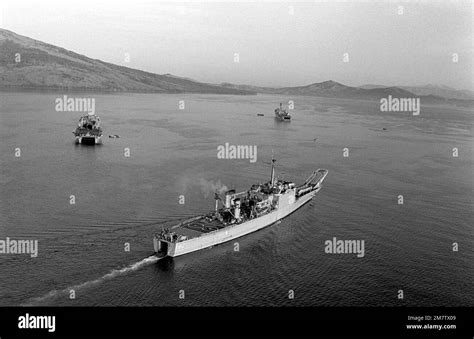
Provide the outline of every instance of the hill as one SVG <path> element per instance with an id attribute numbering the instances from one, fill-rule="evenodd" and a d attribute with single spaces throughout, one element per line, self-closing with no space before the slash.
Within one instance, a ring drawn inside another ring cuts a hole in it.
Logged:
<path id="1" fill-rule="evenodd" d="M 89 58 L 74 52 L 23 36 L 0 28 L 0 87 L 14 89 L 69 90 L 85 90 L 114 92 L 119 91 L 142 92 L 175 93 L 189 92 L 198 93 L 237 94 L 256 94 L 252 92 L 203 83 L 170 75 L 161 75 L 117 65 Z"/>

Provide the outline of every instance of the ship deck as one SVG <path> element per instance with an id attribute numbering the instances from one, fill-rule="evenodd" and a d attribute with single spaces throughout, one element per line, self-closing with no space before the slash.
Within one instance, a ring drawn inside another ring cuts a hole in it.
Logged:
<path id="1" fill-rule="evenodd" d="M 218 230 L 218 229 L 222 229 L 228 226 L 216 219 L 208 221 L 204 216 L 203 218 L 198 219 L 188 223 L 177 225 L 172 227 L 172 231 L 179 235 L 184 235 L 189 239 L 198 237 L 203 234 Z"/>

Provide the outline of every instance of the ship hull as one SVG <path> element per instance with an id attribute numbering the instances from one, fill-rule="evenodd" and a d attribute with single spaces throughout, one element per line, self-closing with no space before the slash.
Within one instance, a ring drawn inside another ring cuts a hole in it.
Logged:
<path id="1" fill-rule="evenodd" d="M 287 116 L 289 117 L 285 117 L 280 115 L 276 115 L 275 118 L 280 121 L 285 122 L 291 122 L 291 117 Z"/>
<path id="2" fill-rule="evenodd" d="M 310 201 L 320 188 L 319 187 L 314 190 L 297 199 L 294 203 L 285 206 L 260 217 L 238 224 L 227 227 L 223 229 L 205 234 L 199 237 L 175 243 L 169 242 L 165 242 L 155 237 L 154 240 L 154 246 L 155 252 L 163 252 L 163 247 L 165 247 L 165 252 L 168 256 L 175 257 L 183 255 L 223 243 L 233 240 L 264 228 L 273 224 L 289 215 Z"/>
<path id="3" fill-rule="evenodd" d="M 76 136 L 76 142 L 77 144 L 94 145 L 101 144 L 102 142 L 101 137 L 99 136 Z"/>

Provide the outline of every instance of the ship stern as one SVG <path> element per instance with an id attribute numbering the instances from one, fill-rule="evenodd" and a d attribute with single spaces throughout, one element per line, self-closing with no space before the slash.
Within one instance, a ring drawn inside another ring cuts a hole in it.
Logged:
<path id="1" fill-rule="evenodd" d="M 165 240 L 157 235 L 155 235 L 153 239 L 153 243 L 154 249 L 155 254 L 161 256 L 174 256 L 175 248 L 175 243 Z"/>

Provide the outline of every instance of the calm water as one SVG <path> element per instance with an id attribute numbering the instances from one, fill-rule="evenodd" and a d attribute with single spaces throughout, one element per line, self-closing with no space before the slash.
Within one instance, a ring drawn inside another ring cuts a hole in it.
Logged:
<path id="1" fill-rule="evenodd" d="M 55 112 L 55 100 L 60 94 L 1 93 L 1 162 L 0 239 L 39 239 L 39 254 L 36 259 L 26 255 L 0 255 L 0 305 L 219 305 L 380 306 L 403 305 L 474 305 L 473 179 L 473 155 L 472 112 L 460 108 L 425 106 L 418 118 L 404 113 L 379 113 L 378 103 L 302 97 L 288 98 L 266 95 L 250 96 L 123 94 L 117 95 L 75 94 L 76 97 L 93 96 L 104 127 L 104 145 L 96 147 L 75 146 L 72 132 L 81 113 Z M 239 239 L 240 252 L 233 251 L 233 242 L 171 260 L 144 259 L 152 254 L 152 235 L 162 227 L 214 208 L 213 196 L 202 187 L 202 179 L 241 190 L 268 177 L 272 149 L 278 161 L 278 174 L 301 183 L 315 168 L 326 168 L 330 171 L 323 188 L 312 202 L 276 225 Z M 325 254 L 324 241 L 334 238 L 365 241 L 365 257 Z M 226 143 L 258 146 L 258 161 L 217 159 L 217 146 Z M 289 124 L 275 122 L 272 112 L 278 102 L 295 100 L 294 120 Z M 69 288 L 75 289 L 77 299 L 69 300 Z M 405 300 L 397 300 L 398 289 L 404 289 Z M 185 110 L 178 110 L 178 100 L 185 100 Z M 287 298 L 290 288 L 296 293 L 294 301 Z M 452 157 L 453 147 L 459 148 L 459 158 Z M 404 195 L 404 205 L 398 205 L 396 197 Z M 453 242 L 459 243 L 459 252 L 452 252 Z M 185 300 L 178 299 L 179 290 L 185 290 Z M 181 193 L 185 196 L 185 205 L 178 204 Z M 108 139 L 108 134 L 119 134 L 120 139 Z M 21 148 L 21 157 L 15 158 L 15 148 Z M 70 205 L 70 195 L 76 196 L 76 205 Z M 130 148 L 130 157 L 124 157 L 124 148 Z M 344 147 L 349 148 L 349 157 L 343 157 Z M 124 243 L 130 243 L 130 252 L 124 251 Z"/>

